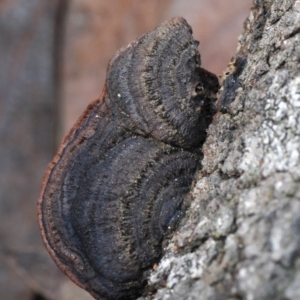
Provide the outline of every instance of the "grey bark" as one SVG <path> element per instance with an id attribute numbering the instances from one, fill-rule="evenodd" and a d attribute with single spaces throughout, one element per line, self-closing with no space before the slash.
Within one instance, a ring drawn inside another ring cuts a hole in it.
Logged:
<path id="1" fill-rule="evenodd" d="M 172 299 L 300 299 L 300 71 L 300 0 L 255 0 L 251 13 L 245 24 L 244 33 L 240 38 L 237 52 L 228 70 L 227 78 L 223 82 L 223 88 L 219 95 L 220 110 L 216 115 L 208 131 L 208 136 L 203 148 L 204 156 L 196 184 L 192 192 L 194 200 L 179 228 L 166 247 L 164 256 L 149 278 L 149 284 L 157 291 L 151 296 L 140 298 L 161 300 Z"/>

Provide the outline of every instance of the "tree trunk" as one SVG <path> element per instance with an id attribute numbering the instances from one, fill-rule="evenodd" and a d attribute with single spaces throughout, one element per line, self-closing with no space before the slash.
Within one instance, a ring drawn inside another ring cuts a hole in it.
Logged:
<path id="1" fill-rule="evenodd" d="M 254 0 L 252 11 L 245 25 L 244 33 L 240 38 L 237 52 L 224 77 L 218 99 L 218 111 L 208 131 L 208 136 L 203 148 L 204 158 L 193 192 L 194 199 L 178 230 L 166 247 L 165 254 L 155 271 L 151 275 L 149 281 L 154 294 L 140 299 L 300 299 L 300 44 L 300 0 Z"/>

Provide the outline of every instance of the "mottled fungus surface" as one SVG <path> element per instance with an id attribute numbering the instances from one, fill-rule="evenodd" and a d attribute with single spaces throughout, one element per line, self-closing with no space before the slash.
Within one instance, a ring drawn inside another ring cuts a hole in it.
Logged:
<path id="1" fill-rule="evenodd" d="M 191 28 L 183 18 L 176 17 L 171 19 L 119 51 L 113 58 L 108 66 L 106 83 L 101 97 L 89 106 L 64 140 L 57 154 L 46 170 L 41 193 L 38 203 L 38 216 L 42 237 L 47 249 L 59 268 L 74 281 L 97 299 L 134 299 L 141 294 L 146 284 L 145 277 L 146 273 L 162 255 L 162 242 L 164 237 L 176 227 L 184 209 L 184 200 L 190 189 L 191 184 L 200 161 L 200 150 L 212 112 L 212 100 L 218 88 L 217 78 L 200 67 L 200 56 L 198 50 L 198 42 L 193 39 Z"/>

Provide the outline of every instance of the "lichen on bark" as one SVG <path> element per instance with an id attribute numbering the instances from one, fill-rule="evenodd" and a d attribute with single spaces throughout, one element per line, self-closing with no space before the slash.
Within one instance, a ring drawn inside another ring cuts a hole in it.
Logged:
<path id="1" fill-rule="evenodd" d="M 179 229 L 165 249 L 165 255 L 149 279 L 149 283 L 155 292 L 141 299 L 265 299 L 300 299 L 300 114 L 300 0 L 277 1 L 255 0 L 249 17 L 245 23 L 243 35 L 239 39 L 238 49 L 232 63 L 241 58 L 246 59 L 246 63 L 242 71 L 235 78 L 239 83 L 234 85 L 234 97 L 215 116 L 203 148 L 204 158 L 192 195 L 194 199 Z M 226 78 L 219 96 L 224 93 Z"/>

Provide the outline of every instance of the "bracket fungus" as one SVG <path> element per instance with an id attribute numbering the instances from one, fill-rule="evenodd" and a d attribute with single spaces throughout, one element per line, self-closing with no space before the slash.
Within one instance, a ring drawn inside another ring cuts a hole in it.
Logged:
<path id="1" fill-rule="evenodd" d="M 101 97 L 89 105 L 84 113 L 65 138 L 55 157 L 46 170 L 38 203 L 38 217 L 42 238 L 48 251 L 60 269 L 76 283 L 97 299 L 134 299 L 141 295 L 146 285 L 146 277 L 154 263 L 158 262 L 162 254 L 162 242 L 164 237 L 175 228 L 184 210 L 186 197 L 201 159 L 201 148 L 212 113 L 212 104 L 218 88 L 218 81 L 216 76 L 200 67 L 200 55 L 198 51 L 198 42 L 193 39 L 191 28 L 183 18 L 177 17 L 169 20 L 122 49 L 113 57 L 108 66 L 106 83 Z"/>

